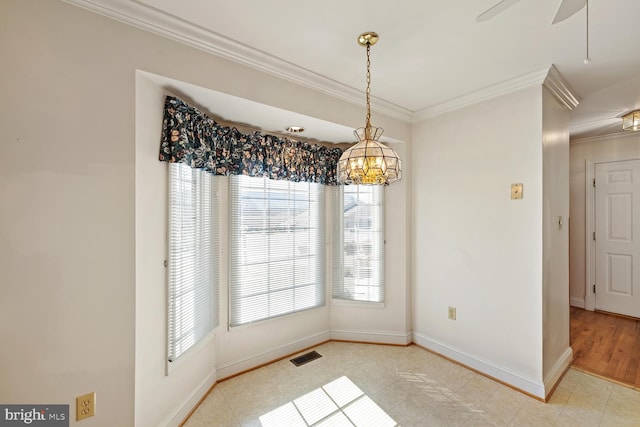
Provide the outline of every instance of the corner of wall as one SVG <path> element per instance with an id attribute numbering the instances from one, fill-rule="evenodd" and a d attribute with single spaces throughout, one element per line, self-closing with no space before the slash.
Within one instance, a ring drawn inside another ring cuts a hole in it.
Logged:
<path id="1" fill-rule="evenodd" d="M 545 401 L 549 399 L 565 373 L 570 366 L 573 360 L 573 351 L 571 347 L 568 347 L 557 361 L 556 363 L 544 379 Z"/>
<path id="2" fill-rule="evenodd" d="M 466 367 L 476 371 L 488 377 L 522 392 L 540 399 L 545 399 L 546 387 L 544 382 L 538 381 L 527 377 L 521 374 L 503 368 L 485 360 L 480 359 L 464 353 L 420 334 L 414 333 L 413 338 L 414 343 L 428 350 L 450 359 Z"/>

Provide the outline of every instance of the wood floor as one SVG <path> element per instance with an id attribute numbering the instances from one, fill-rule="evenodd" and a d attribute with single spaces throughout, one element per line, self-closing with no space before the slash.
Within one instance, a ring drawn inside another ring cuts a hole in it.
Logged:
<path id="1" fill-rule="evenodd" d="M 627 318 L 600 312 L 593 312 L 571 307 L 570 324 L 570 340 L 574 355 L 573 366 L 579 369 L 606 377 L 616 381 L 640 388 L 640 319 Z"/>

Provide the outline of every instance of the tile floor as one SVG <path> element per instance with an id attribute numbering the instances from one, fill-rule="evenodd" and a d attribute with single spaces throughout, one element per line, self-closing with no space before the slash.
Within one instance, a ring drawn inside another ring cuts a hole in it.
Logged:
<path id="1" fill-rule="evenodd" d="M 185 427 L 217 426 L 238 427 L 355 426 L 359 427 L 430 426 L 640 426 L 640 391 L 636 390 L 572 369 L 567 372 L 549 402 L 545 404 L 415 346 L 403 347 L 333 342 L 314 347 L 323 357 L 296 368 L 288 358 L 219 383 L 186 422 Z"/>

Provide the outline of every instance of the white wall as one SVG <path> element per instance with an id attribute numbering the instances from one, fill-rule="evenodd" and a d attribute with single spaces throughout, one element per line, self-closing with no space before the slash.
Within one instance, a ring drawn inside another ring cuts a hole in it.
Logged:
<path id="1" fill-rule="evenodd" d="M 95 417 L 82 422 L 82 426 L 132 426 L 134 411 L 134 328 L 135 267 L 134 248 L 134 91 L 133 68 L 125 65 L 135 53 L 125 45 L 110 42 L 131 32 L 124 28 L 105 28 L 104 20 L 58 1 L 0 1 L 0 50 L 4 62 L 0 87 L 4 100 L 0 162 L 0 265 L 1 276 L 0 321 L 0 403 L 70 404 L 71 425 L 75 425 L 75 397 L 95 390 L 98 404 Z"/>
<path id="2" fill-rule="evenodd" d="M 173 424 L 214 378 L 223 376 L 329 336 L 329 307 L 230 331 L 221 326 L 213 340 L 191 353 L 188 363 L 164 377 L 165 287 L 163 266 L 165 179 L 153 145 L 159 146 L 158 107 L 163 89 L 136 72 L 141 70 L 351 127 L 362 126 L 363 108 L 339 100 L 102 17 L 59 1 L 7 0 L 0 3 L 0 46 L 5 66 L 0 86 L 5 97 L 3 116 L 3 150 L 0 160 L 0 267 L 2 275 L 0 307 L 2 346 L 0 353 L 0 403 L 69 403 L 75 411 L 75 396 L 95 390 L 98 403 L 96 417 L 83 421 L 83 426 Z M 398 236 L 387 245 L 388 253 L 407 253 L 406 212 L 405 207 L 386 216 Z M 410 125 L 376 115 L 376 125 L 385 127 L 388 135 L 398 140 L 410 141 Z M 401 286 L 386 308 L 391 315 L 407 319 L 405 297 Z M 356 330 L 378 315 L 376 310 L 359 319 L 340 322 L 344 330 Z M 387 198 L 406 206 L 408 178 Z M 407 322 L 399 321 L 386 328 L 374 321 L 372 329 L 404 334 Z"/>
<path id="3" fill-rule="evenodd" d="M 542 92 L 539 85 L 428 119 L 415 125 L 412 140 L 412 205 L 412 281 L 414 341 L 535 395 L 544 396 L 542 381 L 542 228 L 543 221 Z M 524 199 L 510 200 L 511 183 L 524 183 Z M 447 319 L 447 306 L 457 307 L 457 321 Z"/>
<path id="4" fill-rule="evenodd" d="M 586 210 L 586 173 L 585 168 L 586 160 L 597 161 L 610 161 L 629 158 L 640 158 L 640 133 L 628 132 L 605 137 L 593 138 L 571 141 L 570 150 L 570 213 L 571 217 L 570 238 L 570 297 L 571 305 L 583 308 L 585 307 L 586 274 L 586 244 L 585 240 L 586 230 L 585 214 Z"/>
<path id="5" fill-rule="evenodd" d="M 542 141 L 543 151 L 543 375 L 546 393 L 550 391 L 573 359 L 569 335 L 569 154 L 569 111 L 562 106 L 547 89 L 543 87 L 543 137 Z"/>

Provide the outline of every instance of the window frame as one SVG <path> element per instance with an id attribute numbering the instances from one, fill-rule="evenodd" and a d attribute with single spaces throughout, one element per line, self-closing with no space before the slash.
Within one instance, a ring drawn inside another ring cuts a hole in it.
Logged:
<path id="1" fill-rule="evenodd" d="M 219 266 L 218 262 L 219 240 L 218 232 L 219 226 L 218 178 L 202 170 L 192 168 L 182 163 L 168 163 L 168 212 L 166 273 L 167 277 L 167 352 L 166 359 L 170 366 L 179 360 L 193 348 L 206 339 L 219 325 Z M 193 328 L 182 323 L 194 322 Z M 188 297 L 189 292 L 195 294 L 192 298 Z M 188 334 L 193 334 L 191 343 Z M 191 307 L 183 307 L 191 302 Z M 184 344 L 179 343 L 186 339 Z"/>
<path id="2" fill-rule="evenodd" d="M 230 214 L 229 237 L 229 301 L 228 320 L 229 330 L 272 319 L 326 306 L 326 270 L 325 239 L 326 229 L 325 206 L 325 186 L 317 183 L 288 181 L 238 175 L 229 177 L 229 210 Z M 263 242 L 264 251 L 255 252 L 251 255 L 243 255 L 251 246 L 248 241 Z M 262 314 L 248 313 L 252 298 L 263 303 L 260 307 Z M 291 250 L 285 254 L 286 244 L 277 242 L 278 238 L 285 241 L 289 236 L 292 240 Z M 285 274 L 282 266 L 293 268 L 291 277 Z M 263 204 L 260 206 L 249 206 L 250 201 Z M 308 215 L 301 215 L 306 207 Z M 284 308 L 283 304 L 289 304 L 289 308 Z M 287 284 L 278 283 L 278 279 Z"/>
<path id="3" fill-rule="evenodd" d="M 334 304 L 360 304 L 371 306 L 383 307 L 385 303 L 385 266 L 384 201 L 384 186 L 370 185 L 341 185 L 336 193 L 334 204 L 335 208 L 335 215 L 334 238 L 332 247 L 333 257 L 331 297 Z M 376 283 L 358 286 L 357 281 L 367 279 Z M 353 226 L 348 225 L 347 211 L 353 218 Z M 356 288 L 360 288 L 360 295 L 365 290 L 365 297 L 358 297 Z M 345 200 L 350 195 L 356 199 L 347 204 Z M 353 277 L 353 284 L 347 284 L 347 277 Z M 345 242 L 347 233 L 351 235 L 349 241 Z M 364 218 L 368 220 L 368 224 L 363 223 Z M 347 250 L 347 243 L 352 250 Z M 349 256 L 350 252 L 354 252 L 353 256 Z M 365 274 L 368 269 L 371 274 Z M 367 197 L 371 202 L 366 202 Z"/>

